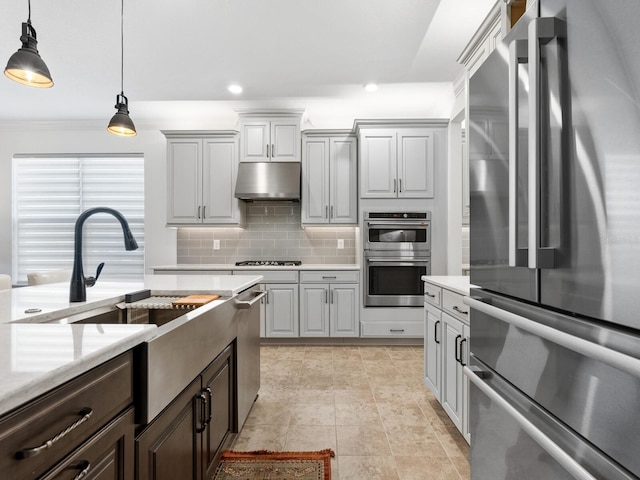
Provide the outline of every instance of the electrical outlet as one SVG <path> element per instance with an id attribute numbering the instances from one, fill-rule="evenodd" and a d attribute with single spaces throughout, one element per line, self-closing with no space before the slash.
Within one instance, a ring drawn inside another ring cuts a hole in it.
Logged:
<path id="1" fill-rule="evenodd" d="M 337 249 L 344 249 L 344 239 L 338 239 L 337 242 Z"/>
<path id="2" fill-rule="evenodd" d="M 219 239 L 215 239 L 213 242 L 213 249 L 215 250 L 219 250 L 220 248 L 220 241 Z"/>

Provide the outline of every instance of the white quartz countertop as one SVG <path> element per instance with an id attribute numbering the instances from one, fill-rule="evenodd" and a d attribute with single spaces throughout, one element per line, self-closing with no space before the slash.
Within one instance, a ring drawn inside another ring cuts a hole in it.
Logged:
<path id="1" fill-rule="evenodd" d="M 260 282 L 263 277 L 259 275 L 216 276 L 212 275 L 147 275 L 142 282 L 99 282 L 93 287 L 87 289 L 87 302 L 69 303 L 69 282 L 17 288 L 0 292 L 0 415 L 40 395 L 130 349 L 139 344 L 156 336 L 160 330 L 154 325 L 124 324 L 66 324 L 62 318 L 122 302 L 126 294 L 148 288 L 152 295 L 218 294 L 222 296 L 221 302 Z M 35 313 L 24 313 L 28 309 L 40 309 Z M 169 323 L 161 328 L 169 328 Z"/>
<path id="2" fill-rule="evenodd" d="M 464 295 L 469 295 L 470 289 L 476 286 L 469 283 L 469 276 L 423 276 L 420 278 L 424 281 L 432 284 L 455 292 Z"/>
<path id="3" fill-rule="evenodd" d="M 356 264 L 304 264 L 297 266 L 237 266 L 234 264 L 176 264 L 174 265 L 164 265 L 152 267 L 153 272 L 180 271 L 195 271 L 238 270 L 248 270 L 252 271 L 261 270 L 359 270 L 360 266 Z"/>

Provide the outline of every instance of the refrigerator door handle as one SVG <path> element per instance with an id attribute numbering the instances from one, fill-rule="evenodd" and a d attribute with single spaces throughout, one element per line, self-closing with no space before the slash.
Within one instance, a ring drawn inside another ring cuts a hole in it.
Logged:
<path id="1" fill-rule="evenodd" d="M 462 301 L 473 309 L 521 329 L 594 360 L 605 363 L 611 366 L 636 377 L 640 378 L 640 359 L 631 356 L 567 333 L 488 304 L 471 297 L 466 297 Z"/>
<path id="2" fill-rule="evenodd" d="M 528 36 L 529 82 L 529 112 L 528 177 L 529 181 L 528 188 L 528 223 L 528 268 L 532 269 L 543 268 L 554 268 L 555 248 L 542 248 L 540 231 L 541 221 L 541 214 L 540 210 L 541 196 L 540 174 L 541 170 L 541 83 L 540 79 L 541 71 L 541 46 L 552 39 L 563 35 L 567 28 L 563 21 L 554 17 L 535 18 L 529 23 Z"/>
<path id="3" fill-rule="evenodd" d="M 508 178 L 509 200 L 509 211 L 508 224 L 509 244 L 508 259 L 510 267 L 526 266 L 526 258 L 518 256 L 517 248 L 517 230 L 518 226 L 517 215 L 517 181 L 518 177 L 517 166 L 517 156 L 519 148 L 519 76 L 519 64 L 528 63 L 527 39 L 519 39 L 512 42 L 509 46 L 509 101 L 508 162 L 509 174 Z"/>
<path id="4" fill-rule="evenodd" d="M 546 435 L 492 388 L 477 374 L 473 370 L 468 367 L 464 367 L 463 372 L 476 387 L 490 399 L 506 411 L 534 441 L 568 471 L 572 476 L 578 480 L 596 480 L 596 478 L 577 462 L 566 452 Z"/>

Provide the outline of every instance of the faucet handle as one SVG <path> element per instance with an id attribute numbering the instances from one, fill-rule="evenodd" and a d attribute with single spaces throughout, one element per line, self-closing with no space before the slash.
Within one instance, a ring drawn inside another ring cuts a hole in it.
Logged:
<path id="1" fill-rule="evenodd" d="M 97 268 L 95 277 L 89 277 L 85 278 L 85 283 L 86 287 L 90 287 L 94 286 L 98 279 L 105 264 L 103 262 L 99 264 Z"/>

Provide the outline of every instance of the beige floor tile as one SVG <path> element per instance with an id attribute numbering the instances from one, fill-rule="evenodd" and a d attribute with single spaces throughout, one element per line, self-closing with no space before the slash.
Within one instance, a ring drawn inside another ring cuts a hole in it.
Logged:
<path id="1" fill-rule="evenodd" d="M 269 450 L 283 450 L 288 427 L 285 425 L 245 425 L 234 442 L 233 449 L 240 451 Z"/>
<path id="2" fill-rule="evenodd" d="M 462 435 L 457 429 L 456 427 L 445 428 L 445 432 L 436 431 L 436 433 L 445 450 L 451 458 L 462 458 L 464 459 L 468 458 L 469 452 L 469 446 Z"/>
<path id="3" fill-rule="evenodd" d="M 448 457 L 438 437 L 430 425 L 412 426 L 393 425 L 385 427 L 385 429 L 392 452 L 393 456 L 413 456 Z"/>
<path id="4" fill-rule="evenodd" d="M 394 360 L 406 360 L 414 358 L 415 355 L 412 347 L 406 346 L 387 346 L 386 350 L 390 358 Z"/>
<path id="5" fill-rule="evenodd" d="M 417 403 L 413 402 L 401 403 L 381 403 L 377 403 L 379 413 L 385 427 L 389 427 L 398 425 L 413 426 L 424 426 L 428 423 L 426 418 Z"/>
<path id="6" fill-rule="evenodd" d="M 452 459 L 452 461 L 458 472 L 460 476 L 463 480 L 470 480 L 470 467 L 469 462 L 467 458 L 456 457 Z"/>
<path id="7" fill-rule="evenodd" d="M 245 425 L 281 425 L 288 426 L 290 422 L 292 412 L 289 406 L 291 404 L 284 402 L 277 402 L 265 400 L 261 397 L 259 397 L 254 404 L 246 421 Z"/>
<path id="8" fill-rule="evenodd" d="M 412 457 L 396 456 L 395 459 L 400 480 L 460 480 L 460 477 L 453 463 L 447 457 Z"/>
<path id="9" fill-rule="evenodd" d="M 291 413 L 290 425 L 326 425 L 335 426 L 336 417 L 335 410 L 335 405 L 305 404 L 290 404 L 289 406 Z"/>
<path id="10" fill-rule="evenodd" d="M 359 348 L 362 360 L 370 360 L 390 361 L 390 357 L 384 347 L 363 346 Z"/>
<path id="11" fill-rule="evenodd" d="M 330 426 L 308 425 L 291 425 L 287 431 L 284 450 L 289 451 L 316 451 L 329 448 L 335 452 L 337 444 L 336 433 L 336 427 L 332 425 Z"/>
<path id="12" fill-rule="evenodd" d="M 376 404 L 370 403 L 336 403 L 335 408 L 335 425 L 382 425 Z"/>
<path id="13" fill-rule="evenodd" d="M 380 426 L 365 425 L 353 426 L 342 426 L 336 425 L 338 445 L 338 455 L 343 456 L 380 456 L 391 455 L 391 451 L 389 445 L 384 429 Z"/>
<path id="14" fill-rule="evenodd" d="M 334 385 L 334 389 L 336 389 L 353 386 L 364 386 L 369 387 L 370 382 L 367 374 L 363 371 L 334 371 L 333 375 L 334 379 L 333 383 Z"/>
<path id="15" fill-rule="evenodd" d="M 315 372 L 307 370 L 300 373 L 298 377 L 298 385 L 319 387 L 325 387 L 332 388 L 334 381 L 333 371 L 325 372 Z"/>
<path id="16" fill-rule="evenodd" d="M 394 480 L 399 478 L 396 468 L 395 459 L 391 456 L 338 456 L 338 463 L 339 480 Z"/>
<path id="17" fill-rule="evenodd" d="M 372 391 L 368 384 L 352 384 L 342 386 L 334 384 L 334 391 L 335 403 L 336 405 L 340 404 L 363 403 L 375 404 L 375 399 Z"/>
<path id="18" fill-rule="evenodd" d="M 311 385 L 298 385 L 290 391 L 287 397 L 291 403 L 322 405 L 334 405 L 334 392 L 332 387 L 322 387 Z"/>

